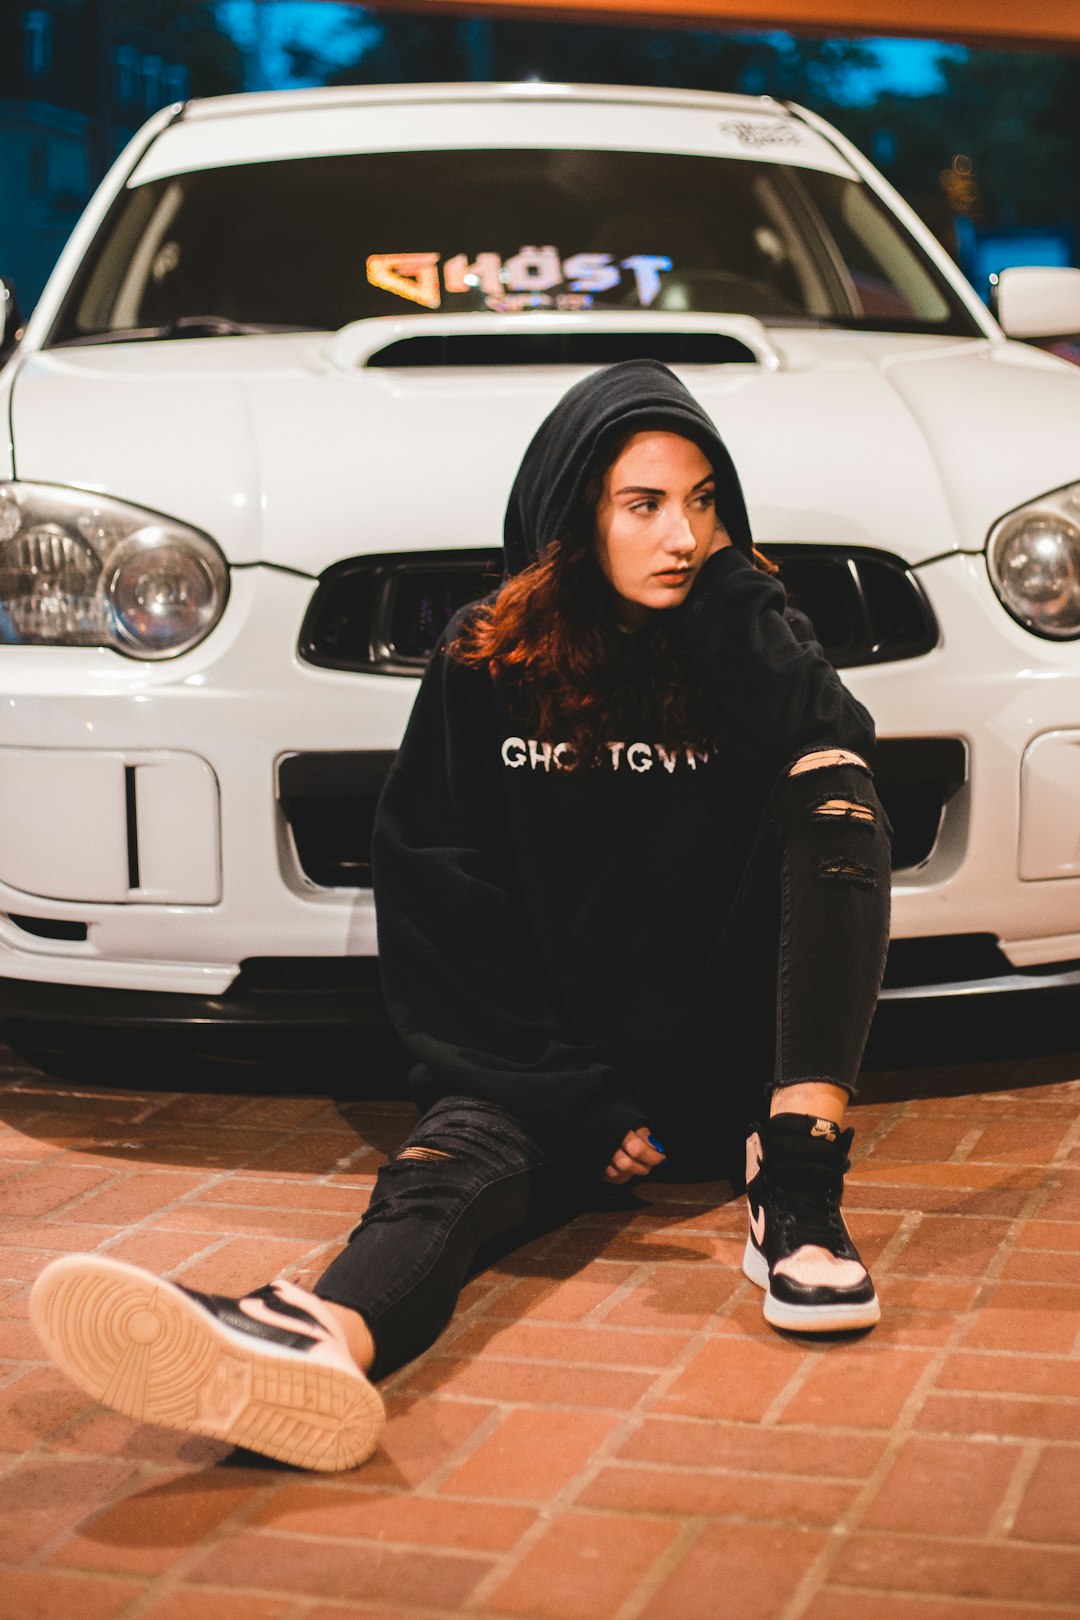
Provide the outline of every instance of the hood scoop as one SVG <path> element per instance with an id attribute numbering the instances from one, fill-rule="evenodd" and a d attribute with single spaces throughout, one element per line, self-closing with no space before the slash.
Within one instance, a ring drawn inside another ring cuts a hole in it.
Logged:
<path id="1" fill-rule="evenodd" d="M 367 359 L 368 368 L 559 365 L 602 366 L 630 359 L 654 359 L 669 365 L 688 364 L 756 364 L 758 358 L 747 345 L 729 334 L 678 332 L 598 332 L 558 333 L 524 332 L 517 334 L 421 334 L 392 343 Z"/>
<path id="2" fill-rule="evenodd" d="M 631 359 L 653 359 L 669 365 L 751 365 L 778 371 L 783 363 L 761 323 L 751 317 L 702 317 L 640 312 L 605 312 L 593 315 L 439 315 L 370 319 L 352 323 L 334 334 L 324 350 L 331 363 L 342 370 L 465 367 L 604 366 Z"/>

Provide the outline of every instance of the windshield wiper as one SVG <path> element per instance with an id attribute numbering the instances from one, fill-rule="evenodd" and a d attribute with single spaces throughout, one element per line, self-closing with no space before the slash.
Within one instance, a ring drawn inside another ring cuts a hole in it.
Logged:
<path id="1" fill-rule="evenodd" d="M 60 340 L 49 347 L 61 347 L 122 342 L 151 341 L 191 338 L 309 331 L 320 329 L 305 323 L 243 322 L 216 315 L 186 315 L 169 322 L 153 326 L 116 328 Z"/>

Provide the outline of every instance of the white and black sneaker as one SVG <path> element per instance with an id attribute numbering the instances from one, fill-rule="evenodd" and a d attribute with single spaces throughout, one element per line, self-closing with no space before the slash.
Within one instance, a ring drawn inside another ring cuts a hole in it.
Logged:
<path id="1" fill-rule="evenodd" d="M 357 1466 L 375 1449 L 384 1424 L 383 1400 L 352 1358 L 340 1328 L 318 1298 L 281 1279 L 240 1300 L 201 1293 L 160 1278 L 135 1266 L 95 1254 L 68 1255 L 51 1262 L 37 1279 L 31 1295 L 31 1320 L 40 1340 L 59 1366 L 94 1398 L 129 1417 L 219 1439 L 310 1470 L 337 1471 Z"/>
<path id="2" fill-rule="evenodd" d="M 840 1207 L 853 1131 L 812 1116 L 778 1113 L 764 1127 L 754 1126 L 748 1138 L 746 1178 L 750 1228 L 743 1259 L 744 1274 L 765 1291 L 764 1317 L 772 1326 L 797 1332 L 836 1332 L 868 1328 L 880 1320 L 880 1308 L 873 1283 L 849 1234 Z"/>

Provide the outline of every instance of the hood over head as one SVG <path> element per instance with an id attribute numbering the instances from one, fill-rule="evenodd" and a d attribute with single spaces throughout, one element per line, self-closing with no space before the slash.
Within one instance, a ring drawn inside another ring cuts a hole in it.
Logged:
<path id="1" fill-rule="evenodd" d="M 504 524 L 505 573 L 514 575 L 536 560 L 546 545 L 563 534 L 594 466 L 615 442 L 641 430 L 660 430 L 678 434 L 696 443 L 711 464 L 716 480 L 716 510 L 735 546 L 749 556 L 752 544 L 750 526 L 736 469 L 711 419 L 675 375 L 659 361 L 646 359 L 621 362 L 589 375 L 571 388 L 539 427 L 525 453 L 510 494 Z"/>

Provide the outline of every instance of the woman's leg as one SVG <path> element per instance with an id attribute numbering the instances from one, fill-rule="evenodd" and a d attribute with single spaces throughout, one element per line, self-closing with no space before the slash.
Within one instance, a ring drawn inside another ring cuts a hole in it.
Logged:
<path id="1" fill-rule="evenodd" d="M 358 1316 L 371 1343 L 371 1376 L 379 1379 L 416 1356 L 433 1343 L 452 1316 L 463 1282 L 491 1257 L 565 1223 L 585 1207 L 589 1195 L 583 1179 L 563 1162 L 550 1158 L 513 1116 L 495 1106 L 462 1097 L 438 1101 L 379 1172 L 370 1205 L 346 1246 L 315 1285 L 314 1294 L 337 1309 L 342 1320 Z"/>
<path id="2" fill-rule="evenodd" d="M 589 1202 L 583 1181 L 555 1162 L 502 1110 L 461 1098 L 438 1103 L 379 1174 L 372 1204 L 344 1250 L 310 1293 L 282 1278 L 238 1299 L 200 1293 L 102 1255 L 69 1255 L 48 1265 L 37 1280 L 30 1303 L 34 1327 L 52 1356 L 82 1388 L 125 1415 L 217 1438 L 307 1468 L 332 1471 L 356 1466 L 376 1447 L 383 1421 L 382 1403 L 366 1373 L 379 1377 L 430 1344 L 451 1316 L 462 1282 L 484 1259 L 564 1222 Z"/>
<path id="3" fill-rule="evenodd" d="M 891 830 L 867 768 L 850 753 L 836 764 L 838 750 L 804 756 L 774 784 L 752 831 L 740 881 L 708 965 L 706 1017 L 710 1046 L 724 1058 L 722 1072 L 732 1080 L 728 1116 L 746 1122 L 768 1111 L 827 1113 L 837 1124 L 854 1089 L 877 998 L 888 944 Z"/>
<path id="4" fill-rule="evenodd" d="M 878 994 L 889 935 L 889 826 L 867 769 L 855 756 L 824 752 L 807 756 L 776 783 L 761 813 L 741 882 L 710 965 L 712 1032 L 725 1075 L 742 1077 L 732 1108 L 747 1121 L 768 1114 L 748 1135 L 746 1171 L 751 1221 L 745 1268 L 767 1291 L 765 1315 L 777 1325 L 815 1331 L 873 1324 L 879 1313 L 873 1289 L 838 1211 L 852 1132 L 840 1128 L 856 1079 Z"/>

